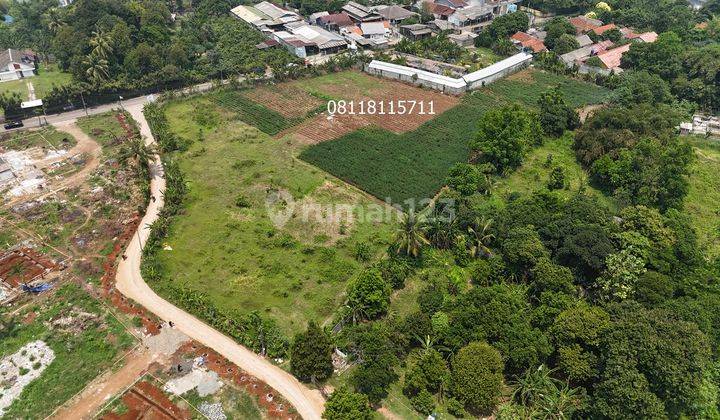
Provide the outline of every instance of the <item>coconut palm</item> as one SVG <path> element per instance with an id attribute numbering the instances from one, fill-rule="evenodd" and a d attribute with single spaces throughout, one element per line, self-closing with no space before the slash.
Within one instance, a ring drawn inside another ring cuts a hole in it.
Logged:
<path id="1" fill-rule="evenodd" d="M 86 70 L 86 74 L 89 80 L 97 85 L 109 79 L 109 64 L 107 60 L 92 53 L 84 62 L 87 68 Z"/>
<path id="2" fill-rule="evenodd" d="M 131 162 L 136 164 L 138 168 L 147 168 L 150 161 L 156 153 L 155 147 L 146 145 L 142 139 L 138 137 L 136 137 L 127 141 L 120 152 L 120 159 L 125 162 L 129 163 Z"/>
<path id="3" fill-rule="evenodd" d="M 475 257 L 481 256 L 490 258 L 492 256 L 492 252 L 487 245 L 495 238 L 494 234 L 490 233 L 490 228 L 492 224 L 492 219 L 487 219 L 483 218 L 476 218 L 472 226 L 468 226 L 468 231 L 472 239 L 472 244 L 470 248 L 471 255 Z"/>
<path id="4" fill-rule="evenodd" d="M 436 209 L 428 220 L 426 224 L 427 237 L 432 244 L 437 247 L 443 249 L 449 248 L 452 244 L 458 232 L 457 219 L 454 215 L 445 216 Z"/>
<path id="5" fill-rule="evenodd" d="M 552 377 L 554 370 L 548 368 L 544 365 L 540 365 L 537 369 L 530 369 L 520 376 L 515 384 L 515 388 L 512 394 L 512 398 L 526 407 L 531 408 L 537 417 L 545 419 L 570 419 L 580 404 L 580 396 L 577 390 L 569 387 L 567 383 Z"/>
<path id="6" fill-rule="evenodd" d="M 402 254 L 416 258 L 418 257 L 423 245 L 430 244 L 426 238 L 423 226 L 423 220 L 413 210 L 409 210 L 402 218 L 400 224 L 396 230 L 395 246 L 397 254 Z"/>
<path id="7" fill-rule="evenodd" d="M 61 27 L 65 25 L 60 12 L 57 8 L 49 8 L 44 16 L 45 23 L 48 29 L 51 33 L 56 34 Z"/>
<path id="8" fill-rule="evenodd" d="M 103 59 L 107 59 L 109 57 L 113 50 L 110 36 L 102 31 L 93 31 L 91 40 L 90 38 L 89 44 L 92 48 L 92 53 L 99 57 Z"/>

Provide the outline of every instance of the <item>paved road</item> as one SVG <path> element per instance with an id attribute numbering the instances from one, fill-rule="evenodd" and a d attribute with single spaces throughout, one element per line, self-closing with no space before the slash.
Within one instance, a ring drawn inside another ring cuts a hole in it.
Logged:
<path id="1" fill-rule="evenodd" d="M 162 319 L 168 321 L 173 321 L 178 329 L 195 340 L 213 349 L 247 372 L 269 385 L 286 398 L 304 419 L 311 420 L 320 419 L 324 408 L 324 399 L 318 391 L 310 390 L 291 375 L 194 317 L 161 298 L 144 282 L 140 270 L 142 249 L 150 233 L 149 227 L 158 217 L 159 212 L 163 205 L 163 193 L 165 186 L 162 164 L 157 156 L 151 163 L 150 174 L 151 178 L 150 189 L 156 200 L 151 200 L 136 234 L 131 241 L 125 253 L 126 259 L 120 261 L 116 278 L 116 287 L 121 293 L 137 302 Z M 124 105 L 128 111 L 139 124 L 141 133 L 149 145 L 155 142 L 142 112 L 142 100 Z"/>

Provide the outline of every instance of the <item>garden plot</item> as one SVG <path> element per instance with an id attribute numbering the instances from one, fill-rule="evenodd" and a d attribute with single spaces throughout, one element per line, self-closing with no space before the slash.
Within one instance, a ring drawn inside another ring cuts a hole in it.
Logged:
<path id="1" fill-rule="evenodd" d="M 0 392 L 0 417 L 5 414 L 6 410 L 21 393 L 24 388 L 34 380 L 39 377 L 46 368 L 55 358 L 55 352 L 44 342 L 39 340 L 29 343 L 10 356 L 3 358 L 0 362 L 0 384 L 3 388 Z"/>
<path id="2" fill-rule="evenodd" d="M 304 144 L 313 144 L 337 138 L 364 127 L 377 126 L 397 134 L 413 130 L 458 104 L 459 98 L 424 89 L 395 81 L 381 79 L 363 75 L 368 80 L 362 80 L 361 84 L 370 84 L 367 88 L 359 89 L 355 86 L 348 86 L 348 82 L 342 73 L 331 78 L 327 78 L 327 83 L 323 84 L 314 79 L 310 84 L 303 84 L 304 81 L 291 82 L 291 86 L 299 86 L 311 91 L 317 96 L 331 98 L 337 100 L 354 101 L 357 105 L 362 101 L 384 102 L 386 108 L 390 102 L 396 104 L 400 101 L 413 101 L 424 104 L 425 114 L 419 114 L 419 105 L 412 114 L 398 115 L 382 114 L 378 113 L 361 115 L 358 110 L 353 114 L 336 114 L 331 116 L 325 111 L 310 119 L 280 134 L 292 134 Z M 427 113 L 429 102 L 433 102 L 434 115 Z M 353 80 L 359 76 L 351 73 Z"/>

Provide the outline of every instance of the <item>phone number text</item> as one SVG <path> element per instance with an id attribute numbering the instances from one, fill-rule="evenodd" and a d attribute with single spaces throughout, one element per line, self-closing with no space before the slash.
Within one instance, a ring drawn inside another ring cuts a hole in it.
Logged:
<path id="1" fill-rule="evenodd" d="M 389 101 L 361 100 L 362 101 L 330 100 L 327 104 L 327 111 L 329 115 L 405 115 L 409 114 L 428 115 L 435 115 L 434 102 L 430 101 L 403 100 Z"/>

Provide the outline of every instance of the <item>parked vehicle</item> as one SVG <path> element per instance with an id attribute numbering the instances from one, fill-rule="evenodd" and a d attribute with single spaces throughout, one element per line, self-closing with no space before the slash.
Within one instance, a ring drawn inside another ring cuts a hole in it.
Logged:
<path id="1" fill-rule="evenodd" d="M 23 122 L 19 120 L 15 121 L 11 121 L 5 124 L 4 127 L 4 128 L 8 130 L 10 129 L 19 128 L 24 126 Z"/>

